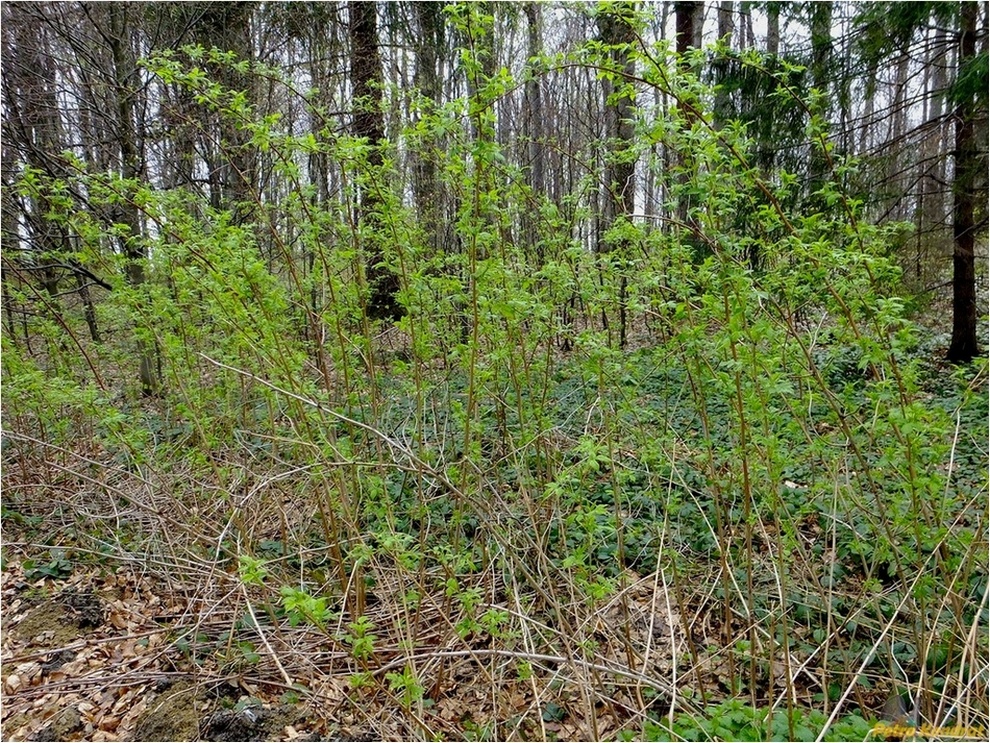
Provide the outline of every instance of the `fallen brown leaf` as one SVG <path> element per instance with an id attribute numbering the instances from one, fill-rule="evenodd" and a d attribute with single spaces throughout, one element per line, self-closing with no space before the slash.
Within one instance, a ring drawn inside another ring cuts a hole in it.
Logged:
<path id="1" fill-rule="evenodd" d="M 17 692 L 23 684 L 22 679 L 15 673 L 9 675 L 4 681 L 4 687 L 8 694 L 12 694 Z"/>

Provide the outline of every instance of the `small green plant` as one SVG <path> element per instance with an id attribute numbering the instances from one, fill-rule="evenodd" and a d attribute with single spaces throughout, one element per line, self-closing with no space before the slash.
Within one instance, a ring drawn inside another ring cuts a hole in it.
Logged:
<path id="1" fill-rule="evenodd" d="M 495 739 L 495 726 L 492 722 L 480 724 L 471 719 L 463 721 L 463 732 L 465 740 L 470 741 L 486 741 Z"/>
<path id="2" fill-rule="evenodd" d="M 405 709 L 409 709 L 415 703 L 423 699 L 424 688 L 417 678 L 411 668 L 407 667 L 402 673 L 391 672 L 386 675 L 389 685 L 391 691 L 399 693 L 399 701 Z"/>
<path id="3" fill-rule="evenodd" d="M 281 588 L 282 604 L 291 625 L 295 627 L 304 622 L 310 623 L 324 630 L 334 614 L 327 607 L 327 599 L 323 597 L 314 597 L 305 590 L 284 586 Z"/>
<path id="4" fill-rule="evenodd" d="M 25 526 L 33 528 L 39 526 L 42 522 L 41 516 L 29 516 L 21 513 L 15 509 L 9 508 L 5 505 L 0 505 L 0 519 L 9 524 L 15 524 L 19 526 Z"/>
<path id="5" fill-rule="evenodd" d="M 351 675 L 349 678 L 349 684 L 351 688 L 356 690 L 371 686 L 375 682 L 371 674 L 366 672 L 360 672 Z"/>
<path id="6" fill-rule="evenodd" d="M 251 585 L 258 586 L 262 584 L 268 573 L 264 560 L 254 558 L 248 555 L 238 555 L 238 568 L 241 579 L 246 585 Z"/>
<path id="7" fill-rule="evenodd" d="M 25 576 L 28 580 L 36 580 L 46 578 L 61 580 L 71 576 L 73 565 L 63 550 L 53 549 L 49 551 L 49 558 L 48 562 L 29 559 L 24 561 L 23 565 Z"/>
<path id="8" fill-rule="evenodd" d="M 295 705 L 300 703 L 301 697 L 297 691 L 293 690 L 285 691 L 279 698 L 279 700 L 282 704 L 289 705 Z"/>
<path id="9" fill-rule="evenodd" d="M 463 611 L 463 615 L 456 625 L 456 629 L 460 638 L 465 638 L 474 633 L 479 631 L 483 628 L 477 619 L 477 609 L 482 599 L 481 591 L 478 587 L 461 588 L 459 582 L 454 578 L 449 578 L 446 583 L 445 591 L 447 596 L 455 598 Z"/>
<path id="10" fill-rule="evenodd" d="M 748 706 L 738 699 L 730 699 L 716 706 L 709 706 L 703 714 L 680 714 L 675 716 L 672 723 L 667 720 L 646 722 L 641 732 L 626 730 L 620 732 L 618 739 L 625 741 L 638 740 L 653 741 L 815 741 L 825 728 L 827 716 L 819 710 L 795 709 L 790 717 L 785 709 L 770 710 Z M 875 725 L 856 714 L 849 714 L 835 721 L 824 734 L 824 741 L 866 740 Z"/>
<path id="11" fill-rule="evenodd" d="M 543 720 L 546 722 L 558 722 L 564 720 L 567 715 L 566 709 L 551 701 L 546 703 L 543 707 L 541 715 Z"/>
<path id="12" fill-rule="evenodd" d="M 361 616 L 356 621 L 349 623 L 350 633 L 343 636 L 344 642 L 351 646 L 353 656 L 358 660 L 367 660 L 373 656 L 375 643 L 378 637 L 370 632 L 373 626 L 370 620 L 365 616 Z"/>
<path id="13" fill-rule="evenodd" d="M 257 664 L 261 658 L 260 654 L 256 650 L 254 644 L 248 641 L 241 641 L 236 644 L 238 649 L 242 655 L 245 662 L 251 665 Z"/>
<path id="14" fill-rule="evenodd" d="M 509 621 L 509 615 L 506 611 L 494 608 L 490 608 L 480 618 L 479 623 L 490 636 L 494 638 L 502 636 L 502 627 Z"/>

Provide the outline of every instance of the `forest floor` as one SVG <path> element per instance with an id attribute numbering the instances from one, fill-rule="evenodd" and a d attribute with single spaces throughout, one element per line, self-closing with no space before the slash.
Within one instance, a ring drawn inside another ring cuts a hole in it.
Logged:
<path id="1" fill-rule="evenodd" d="M 546 586 L 546 595 L 524 596 L 492 562 L 470 577 L 459 575 L 460 605 L 453 605 L 450 579 L 439 573 L 415 583 L 400 565 L 368 565 L 378 582 L 361 600 L 379 635 L 374 650 L 361 661 L 354 624 L 314 629 L 315 622 L 288 622 L 281 606 L 251 587 L 233 559 L 193 560 L 162 535 L 159 554 L 172 554 L 174 572 L 163 562 L 146 562 L 119 527 L 103 552 L 76 532 L 66 513 L 87 509 L 86 493 L 61 494 L 90 477 L 82 467 L 73 472 L 47 467 L 44 457 L 5 455 L 4 485 L 22 494 L 37 488 L 56 497 L 4 503 L 2 585 L 2 737 L 6 740 L 488 740 L 609 740 L 637 738 L 648 713 L 668 707 L 672 699 L 655 691 L 683 671 L 671 658 L 718 645 L 723 635 L 746 636 L 740 618 L 714 612 L 712 581 L 699 580 L 696 593 L 677 596 L 661 572 L 640 561 L 615 579 L 616 593 L 592 606 L 565 594 L 574 586 Z M 955 464 L 975 493 L 985 492 L 987 410 L 976 404 L 963 417 L 962 437 L 971 444 Z M 712 700 L 729 697 L 736 682 L 718 651 L 692 664 L 693 683 L 712 690 Z M 882 681 L 855 693 L 859 711 L 872 718 L 862 732 L 879 719 L 897 721 L 904 711 L 885 709 L 893 688 Z M 258 550 L 302 573 L 305 554 L 295 563 L 285 552 L 285 516 L 257 539 Z M 794 676 L 792 703 L 810 708 L 821 702 L 815 669 Z M 471 595 L 506 614 L 504 620 L 488 612 L 467 632 L 459 622 Z M 112 452 L 94 450 L 87 441 L 77 456 L 111 473 L 116 466 Z M 575 634 L 569 658 L 547 651 L 549 645 L 568 647 L 567 627 L 547 625 L 564 616 Z M 809 518 L 798 530 L 808 544 L 822 538 L 818 521 Z M 702 710 L 707 700 L 685 698 L 680 708 Z M 943 364 L 931 361 L 933 388 L 939 387 Z M 500 639 L 495 625 L 508 620 L 516 630 Z M 413 587 L 419 592 L 413 617 L 405 597 Z M 405 683 L 413 665 L 425 688 Z M 852 575 L 842 589 L 850 594 L 863 588 Z M 595 648 L 591 661 L 578 658 L 587 641 Z M 766 533 L 762 552 L 775 551 L 774 534 Z"/>
<path id="2" fill-rule="evenodd" d="M 50 741 L 63 740 L 310 740 L 322 725 L 296 705 L 288 704 L 245 680 L 213 676 L 206 667 L 195 673 L 172 639 L 189 627 L 189 607 L 173 588 L 127 568 L 113 573 L 85 568 L 41 578 L 15 557 L 3 572 L 2 592 L 4 627 L 2 646 L 4 706 L 3 739 Z"/>
<path id="3" fill-rule="evenodd" d="M 367 699 L 368 707 L 352 703 L 355 691 L 345 675 L 306 673 L 307 700 L 277 677 L 276 668 L 231 674 L 220 660 L 218 649 L 233 643 L 229 617 L 217 611 L 216 603 L 186 597 L 188 591 L 138 569 L 72 564 L 46 551 L 30 558 L 25 550 L 10 549 L 2 576 L 3 632 L 3 740 L 159 741 L 350 740 L 409 739 L 408 719 L 387 700 Z M 505 692 L 505 702 L 521 715 L 537 707 L 544 710 L 538 727 L 518 731 L 521 740 L 615 739 L 625 721 L 603 710 L 593 734 L 588 722 L 567 713 L 562 705 L 578 708 L 577 693 L 569 692 L 553 700 L 534 698 L 533 686 L 521 681 Z M 487 657 L 483 642 L 474 653 L 451 653 L 443 691 L 437 698 L 434 718 L 451 724 L 447 732 L 433 728 L 433 734 L 462 738 L 464 726 L 490 706 L 484 674 L 472 667 L 472 656 Z M 650 635 L 665 646 L 679 623 L 668 606 L 659 606 L 652 581 L 639 580 L 629 593 L 635 617 L 631 623 L 638 647 L 648 645 Z M 308 641 L 302 628 L 295 636 L 280 631 L 278 646 Z M 601 621 L 620 625 L 618 604 Z M 201 657 L 190 646 L 190 636 L 207 650 Z"/>

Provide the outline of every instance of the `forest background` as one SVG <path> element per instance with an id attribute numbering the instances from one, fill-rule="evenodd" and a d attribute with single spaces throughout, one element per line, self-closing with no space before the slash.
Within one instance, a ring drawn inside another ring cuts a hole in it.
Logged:
<path id="1" fill-rule="evenodd" d="M 863 740 L 879 720 L 980 734 L 988 727 L 987 362 L 987 3 L 718 2 L 330 3 L 4 3 L 2 8 L 3 730 L 7 739 L 259 739 L 326 735 L 370 739 Z"/>

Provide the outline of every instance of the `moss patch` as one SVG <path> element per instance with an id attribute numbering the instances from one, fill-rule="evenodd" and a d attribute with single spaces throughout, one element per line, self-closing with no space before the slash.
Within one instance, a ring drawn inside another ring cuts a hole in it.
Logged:
<path id="1" fill-rule="evenodd" d="M 77 639 L 89 630 L 101 626 L 104 620 L 103 602 L 94 593 L 77 593 L 73 591 L 66 591 L 58 596 L 42 599 L 17 625 L 15 631 L 21 638 L 28 640 L 36 640 L 48 647 L 56 647 L 67 644 Z"/>
<path id="2" fill-rule="evenodd" d="M 84 728 L 80 712 L 74 707 L 69 707 L 59 712 L 51 723 L 29 739 L 33 741 L 65 741 L 76 739 L 79 733 L 83 732 Z"/>
<path id="3" fill-rule="evenodd" d="M 197 709 L 198 697 L 195 690 L 187 684 L 177 684 L 150 703 L 147 711 L 138 720 L 135 726 L 133 737 L 134 741 L 191 741 L 200 739 L 199 716 Z"/>

